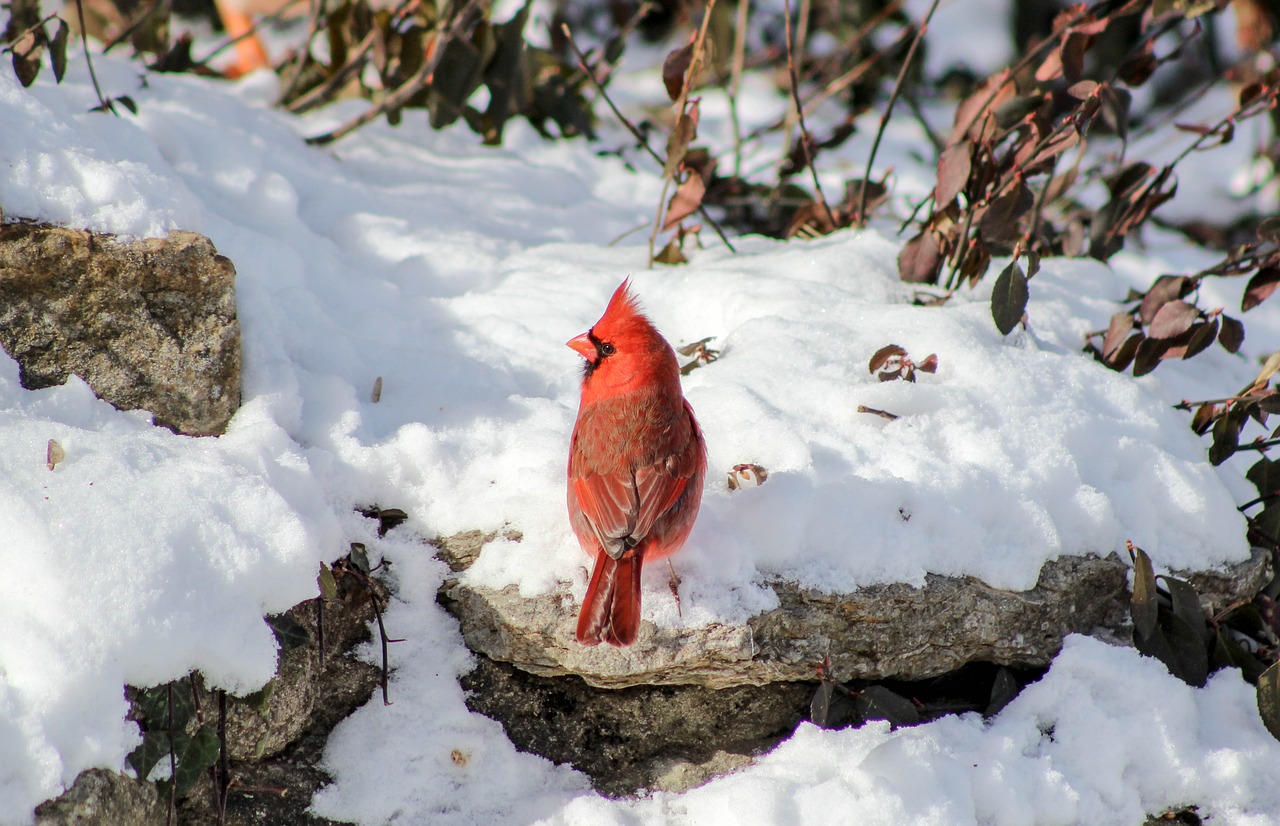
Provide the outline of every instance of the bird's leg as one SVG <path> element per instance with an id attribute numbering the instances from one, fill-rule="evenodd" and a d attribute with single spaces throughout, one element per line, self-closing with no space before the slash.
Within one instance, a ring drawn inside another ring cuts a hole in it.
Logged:
<path id="1" fill-rule="evenodd" d="M 678 616 L 682 617 L 681 601 L 678 589 L 680 584 L 680 579 L 674 570 L 674 567 L 669 558 L 668 563 L 670 574 L 669 587 L 676 601 Z"/>

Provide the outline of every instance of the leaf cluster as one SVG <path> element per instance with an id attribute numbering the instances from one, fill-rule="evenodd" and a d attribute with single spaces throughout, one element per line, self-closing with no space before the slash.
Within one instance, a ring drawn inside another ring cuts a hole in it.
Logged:
<path id="1" fill-rule="evenodd" d="M 1133 564 L 1133 584 L 1130 602 L 1134 645 L 1140 653 L 1160 660 L 1173 675 L 1193 686 L 1203 686 L 1211 673 L 1227 667 L 1239 668 L 1244 678 L 1257 686 L 1257 704 L 1265 726 L 1280 740 L 1280 605 L 1275 601 L 1280 594 L 1280 576 L 1275 579 L 1251 600 L 1234 603 L 1213 616 L 1208 616 L 1194 587 L 1180 578 L 1155 574 L 1152 561 L 1144 551 L 1129 542 L 1128 548 Z"/>
<path id="2" fill-rule="evenodd" d="M 928 722 L 949 714 L 977 712 L 987 717 L 997 714 L 1027 685 L 1043 676 L 1045 669 L 1023 669 L 988 663 L 971 663 L 946 674 L 926 680 L 855 680 L 842 684 L 831 677 L 829 661 L 819 666 L 819 683 L 810 704 L 809 720 L 822 728 L 858 727 L 871 720 L 886 720 L 895 728 Z"/>

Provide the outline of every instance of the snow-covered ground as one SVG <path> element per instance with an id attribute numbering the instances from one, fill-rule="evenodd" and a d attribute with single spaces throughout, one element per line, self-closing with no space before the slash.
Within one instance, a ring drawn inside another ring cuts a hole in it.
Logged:
<path id="1" fill-rule="evenodd" d="M 619 801 L 597 796 L 579 773 L 515 750 L 496 723 L 467 711 L 456 679 L 471 663 L 454 622 L 434 601 L 444 570 L 421 540 L 466 529 L 519 528 L 523 542 L 492 542 L 466 576 L 533 595 L 560 587 L 585 591 L 584 561 L 564 516 L 563 474 L 581 364 L 562 343 L 591 325 L 619 280 L 629 275 L 652 318 L 676 345 L 712 335 L 722 359 L 689 375 L 684 386 L 705 430 L 712 466 L 699 524 L 679 557 L 684 616 L 657 578 L 646 585 L 645 618 L 662 625 L 739 622 L 776 601 L 764 580 L 781 576 L 831 591 L 891 580 L 922 584 L 926 572 L 976 576 L 999 588 L 1029 588 L 1045 559 L 1142 545 L 1162 568 L 1205 568 L 1246 558 L 1240 503 L 1254 497 L 1239 461 L 1214 470 L 1173 401 L 1221 396 L 1252 379 L 1257 363 L 1216 350 L 1133 381 L 1079 354 L 1083 332 L 1101 329 L 1128 287 L 1202 266 L 1204 254 L 1156 231 L 1112 261 L 1049 261 L 1032 283 L 1030 329 L 999 337 L 986 306 L 991 280 L 940 308 L 915 307 L 894 273 L 898 241 L 884 227 L 805 243 L 741 238 L 734 256 L 709 237 L 687 267 L 647 271 L 642 243 L 606 244 L 651 216 L 660 185 L 582 142 L 548 144 L 520 122 L 509 126 L 504 148 L 484 148 L 464 127 L 435 133 L 412 111 L 398 130 L 376 123 L 326 151 L 302 143 L 360 108 L 346 103 L 297 121 L 270 108 L 275 79 L 262 73 L 234 86 L 187 76 L 149 75 L 143 85 L 136 64 L 98 60 L 106 93 L 132 95 L 138 115 L 87 113 L 95 101 L 80 59 L 59 87 L 46 74 L 28 91 L 0 69 L 0 208 L 5 214 L 139 236 L 182 228 L 204 233 L 235 263 L 244 353 L 244 405 L 223 438 L 182 438 L 96 400 L 83 382 L 32 392 L 20 388 L 16 364 L 0 353 L 0 629 L 0 822 L 20 823 L 88 766 L 120 769 L 137 738 L 120 686 L 163 683 L 198 668 L 212 684 L 244 694 L 271 678 L 276 642 L 261 617 L 314 595 L 317 569 L 357 540 L 389 562 L 398 596 L 385 618 L 396 636 L 392 707 L 375 700 L 337 728 L 324 759 L 336 781 L 313 802 L 318 815 L 367 823 L 788 823 L 829 821 L 897 823 L 1138 823 L 1143 813 L 1193 803 L 1220 824 L 1280 822 L 1279 746 L 1261 726 L 1250 687 L 1232 670 L 1193 690 L 1133 651 L 1072 637 L 1047 675 L 989 722 L 971 714 L 892 732 L 880 724 L 834 733 L 807 726 L 756 765 L 690 792 Z M 940 365 L 916 383 L 881 383 L 866 370 L 871 353 L 891 342 Z M 1248 317 L 1250 356 L 1280 347 L 1280 313 L 1266 305 Z M 354 508 L 373 503 L 406 509 L 411 521 L 381 540 Z M 884 154 L 906 188 L 928 177 L 892 131 Z M 764 486 L 729 492 L 725 472 L 745 461 L 770 470 Z M 1206 284 L 1205 303 L 1238 307 L 1240 284 Z M 748 86 L 749 112 L 775 112 L 785 103 L 768 89 Z M 871 124 L 841 151 L 850 167 L 866 158 Z M 43 454 L 50 437 L 64 446 L 67 459 L 49 472 Z M 859 404 L 897 413 L 895 422 L 856 412 Z M 716 102 L 706 101 L 707 134 L 716 135 Z"/>

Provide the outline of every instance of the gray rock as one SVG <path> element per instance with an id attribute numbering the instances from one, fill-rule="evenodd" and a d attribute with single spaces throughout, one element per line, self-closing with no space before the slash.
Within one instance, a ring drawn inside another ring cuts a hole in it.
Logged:
<path id="1" fill-rule="evenodd" d="M 577 677 L 542 678 L 478 655 L 475 668 L 459 680 L 468 693 L 466 703 L 474 711 L 501 721 L 511 741 L 520 749 L 542 755 L 558 763 L 569 763 L 592 778 L 595 787 L 608 794 L 630 794 L 640 790 L 682 791 L 744 765 L 788 735 L 807 714 L 815 684 L 791 682 L 760 687 L 742 686 L 718 690 L 697 686 L 641 687 L 617 690 L 594 689 Z"/>
<path id="2" fill-rule="evenodd" d="M 1030 666 L 1048 665 L 1067 633 L 1120 628 L 1128 622 L 1127 564 L 1114 557 L 1064 557 L 1045 564 L 1036 587 L 1026 592 L 1001 591 L 975 579 L 930 575 L 923 589 L 901 584 L 871 586 L 850 594 L 825 594 L 782 581 L 771 583 L 782 604 L 739 625 L 690 629 L 658 628 L 645 621 L 634 646 L 619 649 L 604 645 L 588 648 L 575 643 L 574 634 L 578 605 L 565 588 L 537 598 L 522 598 L 514 586 L 499 590 L 474 588 L 453 575 L 442 587 L 441 600 L 458 619 L 467 645 L 479 653 L 542 676 L 578 675 L 590 685 L 609 689 L 645 685 L 695 685 L 717 688 L 814 679 L 816 666 L 829 656 L 832 676 L 841 681 L 890 677 L 912 680 L 940 675 L 973 661 Z M 1227 570 L 1189 576 L 1195 586 L 1207 589 L 1206 606 L 1213 610 L 1231 599 L 1252 596 L 1270 577 L 1269 553 L 1256 548 L 1251 559 Z M 487 537 L 470 532 L 437 541 L 440 554 L 457 570 L 474 560 Z"/>
<path id="3" fill-rule="evenodd" d="M 40 805 L 35 811 L 35 826 L 101 826 L 106 823 L 115 826 L 163 826 L 166 821 L 166 805 L 159 801 L 155 785 L 102 769 L 90 769 L 80 774 L 72 785 L 63 795 Z"/>
<path id="4" fill-rule="evenodd" d="M 187 435 L 220 435 L 240 403 L 241 354 L 235 297 L 235 271 L 230 261 L 217 253 L 207 237 L 175 230 L 168 238 L 122 241 L 109 235 L 29 223 L 0 225 L 0 345 L 20 364 L 22 386 L 35 389 L 61 384 L 73 373 L 85 380 L 99 397 L 121 409 L 144 409 L 153 413 L 157 423 Z"/>

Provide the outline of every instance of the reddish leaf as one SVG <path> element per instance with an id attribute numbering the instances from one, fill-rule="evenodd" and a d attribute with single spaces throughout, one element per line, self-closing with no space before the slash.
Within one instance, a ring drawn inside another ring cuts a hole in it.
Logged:
<path id="1" fill-rule="evenodd" d="M 684 81 L 685 75 L 688 70 L 693 56 L 694 44 L 690 43 L 682 47 L 671 51 L 664 60 L 662 72 L 663 81 L 669 96 L 673 102 L 679 99 L 684 87 Z"/>
<path id="2" fill-rule="evenodd" d="M 1237 353 L 1242 345 L 1245 337 L 1245 331 L 1242 322 L 1223 314 L 1221 318 L 1222 325 L 1218 341 L 1228 352 Z"/>
<path id="3" fill-rule="evenodd" d="M 1090 96 L 1099 88 L 1099 84 L 1095 81 L 1091 80 L 1083 80 L 1074 84 L 1067 89 L 1068 94 L 1080 100 L 1084 100 Z"/>
<path id="4" fill-rule="evenodd" d="M 1198 324 L 1192 327 L 1191 333 L 1184 358 L 1189 359 L 1202 352 L 1212 345 L 1219 332 L 1219 322 L 1216 317 L 1206 323 Z"/>
<path id="5" fill-rule="evenodd" d="M 941 154 L 938 161 L 937 182 L 934 193 L 935 209 L 943 209 L 962 191 L 969 178 L 971 167 L 971 144 L 967 139 L 958 143 L 947 147 Z"/>
<path id="6" fill-rule="evenodd" d="M 1280 391 L 1273 390 L 1258 398 L 1257 403 L 1258 407 L 1265 413 L 1270 414 L 1280 413 Z"/>
<path id="7" fill-rule="evenodd" d="M 689 108 L 687 113 L 681 114 L 667 141 L 667 155 L 664 168 L 664 178 L 673 176 L 685 157 L 689 145 L 696 135 L 699 118 L 699 104 L 695 101 Z"/>
<path id="8" fill-rule="evenodd" d="M 898 257 L 899 276 L 905 283 L 935 283 L 942 261 L 941 250 L 937 234 L 926 228 L 904 246 Z"/>
<path id="9" fill-rule="evenodd" d="M 1145 375 L 1153 371 L 1160 361 L 1164 353 L 1170 346 L 1168 342 L 1164 340 L 1145 338 L 1138 346 L 1133 365 L 1133 373 L 1134 377 Z"/>
<path id="10" fill-rule="evenodd" d="M 1016 187 L 994 199 L 983 213 L 978 223 L 980 232 L 985 240 L 995 242 L 1011 242 L 1020 236 L 1019 221 L 1034 205 L 1034 195 L 1024 183 L 1018 183 Z"/>
<path id="11" fill-rule="evenodd" d="M 1133 313 L 1122 311 L 1114 314 L 1111 318 L 1103 340 L 1102 353 L 1105 359 L 1110 359 L 1126 340 L 1134 326 Z"/>
<path id="12" fill-rule="evenodd" d="M 706 186 L 701 176 L 696 173 L 690 173 L 685 181 L 679 185 L 668 206 L 663 225 L 663 232 L 675 226 L 699 209 L 706 191 Z"/>
<path id="13" fill-rule="evenodd" d="M 891 358 L 895 357 L 901 357 L 906 355 L 906 350 L 898 345 L 889 344 L 879 349 L 871 358 L 869 365 L 869 372 L 874 373 L 878 370 L 886 365 Z"/>
<path id="14" fill-rule="evenodd" d="M 1261 82 L 1255 82 L 1247 85 L 1241 89 L 1238 98 L 1240 108 L 1244 108 L 1263 95 L 1266 91 L 1266 87 Z"/>
<path id="15" fill-rule="evenodd" d="M 1171 339 L 1181 335 L 1191 328 L 1192 324 L 1201 317 L 1201 312 L 1197 307 L 1181 300 L 1174 300 L 1166 303 L 1158 310 L 1146 331 L 1148 337 L 1155 339 Z"/>
<path id="16" fill-rule="evenodd" d="M 1104 122 L 1122 141 L 1126 141 L 1130 106 L 1132 97 L 1128 91 L 1123 89 L 1117 89 L 1111 86 L 1103 86 L 1099 95 L 1100 111 Z"/>
<path id="17" fill-rule="evenodd" d="M 994 127 L 988 114 L 994 112 L 1005 102 L 1016 94 L 1016 88 L 1012 82 L 1009 69 L 1005 68 L 989 78 L 957 107 L 952 131 L 947 140 L 948 146 L 958 143 L 967 136 L 973 139 L 978 139 Z"/>
<path id="18" fill-rule="evenodd" d="M 1065 38 L 1061 47 L 1061 58 L 1062 74 L 1068 82 L 1074 83 L 1080 80 L 1083 75 L 1085 53 L 1092 39 L 1090 36 L 1074 31 Z"/>
<path id="19" fill-rule="evenodd" d="M 1041 83 L 1047 83 L 1063 75 L 1063 64 L 1061 52 L 1061 45 L 1052 51 L 1042 62 L 1035 72 L 1035 79 Z"/>
<path id="20" fill-rule="evenodd" d="M 1198 435 L 1202 435 L 1207 432 L 1212 423 L 1217 410 L 1217 406 L 1210 403 L 1206 403 L 1199 406 L 1193 416 L 1191 427 Z"/>
<path id="21" fill-rule="evenodd" d="M 929 373 L 936 373 L 938 365 L 938 358 L 936 354 L 931 354 L 916 366 L 921 371 Z"/>
<path id="22" fill-rule="evenodd" d="M 1280 285 L 1280 267 L 1274 267 L 1261 268 L 1249 281 L 1242 299 L 1241 312 L 1246 312 L 1260 304 L 1272 295 Z"/>
<path id="23" fill-rule="evenodd" d="M 1144 296 L 1138 309 L 1139 317 L 1143 324 L 1151 324 L 1160 308 L 1170 301 L 1179 299 L 1189 291 L 1190 280 L 1184 276 L 1161 275 Z"/>
<path id="24" fill-rule="evenodd" d="M 1128 338 L 1109 359 L 1103 359 L 1106 365 L 1117 371 L 1123 371 L 1133 362 L 1139 346 L 1146 339 L 1142 333 L 1135 333 Z"/>

